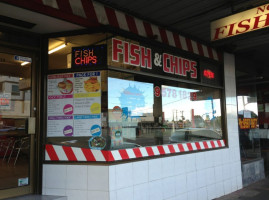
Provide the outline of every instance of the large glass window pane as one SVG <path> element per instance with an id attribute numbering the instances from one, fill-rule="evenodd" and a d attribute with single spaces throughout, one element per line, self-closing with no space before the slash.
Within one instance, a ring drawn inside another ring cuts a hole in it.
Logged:
<path id="1" fill-rule="evenodd" d="M 1 161 L 0 168 L 0 189 L 4 189 L 27 185 L 29 184 L 29 180 L 30 142 L 30 138 L 27 133 L 28 117 L 30 117 L 31 93 L 31 58 L 8 54 L 4 53 L 0 53 L 0 131 L 0 157 Z"/>
<path id="2" fill-rule="evenodd" d="M 259 129 L 258 116 L 258 109 L 257 100 L 256 85 L 238 86 L 237 89 L 238 114 L 239 136 L 240 142 L 241 160 L 242 162 L 261 157 L 260 140 L 260 132 L 262 132 L 262 129 Z"/>
<path id="3" fill-rule="evenodd" d="M 129 74 L 109 71 L 108 84 L 108 115 L 109 135 L 111 138 L 111 149 L 132 148 L 142 146 L 148 146 L 175 143 L 184 143 L 192 141 L 217 140 L 223 138 L 222 130 L 221 101 L 221 90 L 181 83 L 166 81 L 159 79 Z"/>
<path id="4" fill-rule="evenodd" d="M 196 141 L 212 139 L 222 139 L 221 116 L 220 95 L 220 91 L 215 89 L 208 88 L 202 87 L 188 88 L 184 87 L 173 87 L 164 85 L 166 86 L 162 86 L 162 103 L 164 112 L 164 122 L 170 132 L 171 136 L 169 142 L 173 143 L 174 142 L 178 143 L 190 141 Z"/>

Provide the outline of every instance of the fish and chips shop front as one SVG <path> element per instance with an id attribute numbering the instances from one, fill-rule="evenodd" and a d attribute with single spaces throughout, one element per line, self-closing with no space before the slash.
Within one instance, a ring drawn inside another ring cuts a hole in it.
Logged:
<path id="1" fill-rule="evenodd" d="M 238 125 L 235 67 L 235 58 L 233 54 L 220 52 L 206 45 L 171 31 L 105 6 L 95 1 L 64 1 L 66 5 L 60 1 L 25 1 L 3 0 L 0 4 L 0 10 L 8 16 L 11 12 L 29 17 L 29 21 L 39 19 L 33 26 L 32 33 L 26 33 L 19 29 L 0 28 L 0 63 L 3 56 L 12 61 L 14 68 L 8 67 L 10 73 L 4 73 L 0 70 L 2 84 L 0 89 L 11 95 L 0 94 L 0 108 L 7 107 L 18 111 L 11 123 L 7 121 L 3 124 L 27 137 L 30 144 L 26 146 L 30 153 L 30 163 L 24 175 L 18 178 L 14 176 L 16 191 L 28 189 L 22 193 L 10 191 L 5 197 L 37 193 L 45 195 L 64 196 L 71 200 L 138 200 L 199 199 L 212 199 L 225 195 L 242 188 L 242 179 Z M 10 159 L 13 166 L 19 166 L 21 160 L 9 155 L 4 157 L 6 168 Z M 0 199 L 5 191 L 0 188 Z M 24 67 L 20 64 L 28 61 Z M 14 103 L 9 105 L 7 99 Z M 26 142 L 20 139 L 20 144 Z"/>
<path id="2" fill-rule="evenodd" d="M 149 41 L 114 33 L 109 31 L 105 33 L 99 32 L 48 37 L 48 51 L 63 46 L 60 50 L 48 54 L 48 64 L 45 77 L 46 107 L 46 121 L 45 155 L 43 167 L 43 194 L 65 196 L 82 199 L 125 199 L 127 195 L 135 199 L 151 199 L 158 196 L 160 200 L 179 196 L 183 198 L 203 192 L 210 198 L 221 196 L 236 190 L 242 187 L 240 156 L 237 141 L 238 135 L 234 134 L 237 130 L 237 118 L 226 108 L 237 106 L 231 104 L 236 95 L 223 84 L 233 84 L 234 57 L 229 54 L 224 54 L 224 61 L 211 59 L 174 49 Z M 236 140 L 229 142 L 229 129 L 233 129 L 232 136 Z M 225 100 L 225 94 L 228 92 L 232 96 Z M 228 74 L 229 81 L 225 80 L 224 73 Z M 228 68 L 224 65 L 228 59 Z M 227 129 L 227 121 L 231 122 Z"/>

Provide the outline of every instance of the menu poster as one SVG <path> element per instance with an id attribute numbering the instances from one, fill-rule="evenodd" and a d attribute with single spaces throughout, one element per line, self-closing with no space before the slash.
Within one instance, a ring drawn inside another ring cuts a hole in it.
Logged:
<path id="1" fill-rule="evenodd" d="M 48 86 L 47 95 L 48 99 L 47 104 L 47 111 L 48 115 L 47 122 L 47 137 L 72 136 L 101 136 L 101 88 L 101 79 L 100 72 L 82 72 L 84 73 L 79 73 L 57 74 L 48 76 Z"/>
<path id="2" fill-rule="evenodd" d="M 63 115 L 72 115 L 73 113 L 73 84 L 74 80 L 73 78 L 73 74 L 58 74 L 56 75 L 49 75 L 48 78 L 48 99 L 47 110 L 48 116 Z"/>
<path id="3" fill-rule="evenodd" d="M 100 136 L 101 134 L 101 123 L 100 114 L 96 114 L 98 115 L 78 115 L 74 116 L 74 127 L 76 134 L 76 136 L 85 136 L 86 133 L 88 137 L 89 136 Z"/>
<path id="4" fill-rule="evenodd" d="M 50 116 L 48 117 L 47 126 L 47 136 L 50 137 L 68 136 L 72 136 L 74 135 L 73 122 L 73 116 Z"/>
<path id="5" fill-rule="evenodd" d="M 74 96 L 74 114 L 97 114 L 101 112 L 101 79 L 100 72 L 85 72 L 81 73 L 75 73 L 74 75 L 75 79 Z"/>

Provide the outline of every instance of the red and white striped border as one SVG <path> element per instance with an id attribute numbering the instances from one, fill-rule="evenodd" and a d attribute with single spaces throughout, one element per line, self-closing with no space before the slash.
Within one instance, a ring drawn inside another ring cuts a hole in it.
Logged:
<path id="1" fill-rule="evenodd" d="M 157 39 L 158 41 L 177 48 L 202 56 L 212 59 L 217 60 L 222 60 L 222 54 L 214 49 L 208 46 L 199 43 L 195 41 L 188 38 L 182 36 L 177 33 L 173 32 L 134 17 L 127 14 L 103 5 L 99 3 L 89 0 L 57 0 L 53 1 L 49 0 L 2 0 L 2 1 L 18 6 L 42 13 L 51 16 L 65 20 L 86 27 L 91 27 L 101 25 L 110 25 L 117 28 L 136 34 L 143 37 L 151 38 L 154 36 L 158 36 Z"/>
<path id="2" fill-rule="evenodd" d="M 225 140 L 212 140 L 210 141 L 205 141 L 188 143 L 172 144 L 158 146 L 146 147 L 135 148 L 131 149 L 111 150 L 112 151 L 106 150 L 92 150 L 87 148 L 69 147 L 68 146 L 52 145 L 48 144 L 46 145 L 45 158 L 46 161 L 88 161 L 107 162 L 125 160 L 163 155 L 172 154 L 195 151 L 225 147 Z"/>

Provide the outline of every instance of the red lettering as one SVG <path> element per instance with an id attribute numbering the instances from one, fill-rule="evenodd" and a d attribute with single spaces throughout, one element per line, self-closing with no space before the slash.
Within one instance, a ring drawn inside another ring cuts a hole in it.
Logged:
<path id="1" fill-rule="evenodd" d="M 152 63 L 151 54 L 151 50 L 150 48 L 146 48 L 141 46 L 141 66 L 142 68 L 146 68 L 147 65 L 147 69 L 152 69 Z"/>
<path id="2" fill-rule="evenodd" d="M 265 4 L 262 9 L 262 7 L 258 7 L 257 9 L 257 13 L 255 14 L 259 14 L 259 11 L 264 12 L 265 10 Z M 268 7 L 267 8 L 268 10 Z"/>
<path id="3" fill-rule="evenodd" d="M 190 64 L 191 75 L 190 73 L 191 78 L 195 78 L 196 80 L 197 76 L 197 68 L 196 67 L 197 63 L 195 61 L 191 61 Z"/>
<path id="4" fill-rule="evenodd" d="M 170 55 L 170 72 L 174 74 L 174 73 L 177 74 L 178 74 L 178 57 Z"/>
<path id="5" fill-rule="evenodd" d="M 97 63 L 97 58 L 98 57 L 94 56 L 92 58 L 92 63 L 95 64 Z"/>
<path id="6" fill-rule="evenodd" d="M 186 76 L 187 76 L 187 72 L 191 71 L 190 70 L 190 64 L 189 60 L 185 59 L 184 58 L 182 62 L 183 66 L 183 74 L 181 75 Z"/>
<path id="7" fill-rule="evenodd" d="M 88 50 L 83 50 L 83 57 L 87 57 L 88 55 Z"/>
<path id="8" fill-rule="evenodd" d="M 75 51 L 75 57 L 79 56 L 80 55 L 81 57 L 81 51 Z"/>
<path id="9" fill-rule="evenodd" d="M 118 46 L 122 45 L 122 41 L 115 38 L 112 38 L 112 60 L 115 62 L 119 62 L 119 54 L 122 54 L 123 53 L 123 49 Z"/>
<path id="10" fill-rule="evenodd" d="M 182 58 L 179 57 L 178 60 L 178 66 L 179 70 L 178 68 L 179 74 L 180 75 L 184 74 L 183 73 L 182 64 Z"/>
<path id="11" fill-rule="evenodd" d="M 266 19 L 260 20 L 261 16 L 259 16 L 255 17 L 255 20 L 254 25 L 252 29 L 253 30 L 260 28 L 265 27 L 269 25 L 269 13 L 267 14 L 266 15 Z M 260 24 L 260 22 L 265 22 L 263 26 L 259 26 Z"/>
<path id="12" fill-rule="evenodd" d="M 139 66 L 140 64 L 140 53 L 139 55 L 140 46 L 135 44 L 130 44 L 130 56 L 131 56 L 130 60 L 130 64 L 132 65 Z"/>
<path id="13" fill-rule="evenodd" d="M 237 23 L 232 23 L 234 24 L 230 24 L 229 26 L 229 28 L 230 26 L 229 31 L 227 36 L 232 36 L 233 34 L 234 25 Z"/>
<path id="14" fill-rule="evenodd" d="M 169 55 L 165 53 L 163 55 L 163 71 L 167 73 L 170 73 L 170 69 L 167 67 L 167 63 L 169 59 L 168 60 L 169 56 Z"/>
<path id="15" fill-rule="evenodd" d="M 86 58 L 80 58 L 80 64 L 84 64 L 87 63 L 86 60 Z"/>
<path id="16" fill-rule="evenodd" d="M 215 77 L 214 71 L 213 73 L 211 70 L 207 69 L 208 70 L 204 70 L 203 74 L 206 78 L 210 79 L 214 79 Z"/>
<path id="17" fill-rule="evenodd" d="M 247 20 L 242 20 L 240 23 L 239 21 L 238 28 L 242 28 L 245 30 L 242 31 L 236 30 L 236 34 L 238 34 L 243 33 L 248 31 L 250 27 L 249 22 L 250 24 L 251 19 L 245 19 Z M 244 22 L 247 22 L 249 24 L 244 24 Z"/>
<path id="18" fill-rule="evenodd" d="M 88 50 L 87 54 L 88 52 L 88 56 L 94 56 L 94 50 Z"/>
<path id="19" fill-rule="evenodd" d="M 129 64 L 129 43 L 128 42 L 124 42 L 124 48 L 123 61 L 125 64 Z"/>
<path id="20" fill-rule="evenodd" d="M 224 27 L 220 27 L 216 29 L 214 40 L 218 40 L 219 39 L 219 35 L 222 34 L 224 34 L 224 30 L 227 29 L 227 26 L 222 26 Z M 221 29 L 222 29 L 222 30 L 221 31 Z"/>
<path id="21" fill-rule="evenodd" d="M 80 57 L 77 57 L 75 60 L 75 64 L 78 65 L 80 65 Z"/>
<path id="22" fill-rule="evenodd" d="M 87 57 L 83 57 L 85 58 L 79 57 L 75 58 L 75 64 L 78 65 L 83 65 L 83 64 L 85 65 L 91 63 L 96 64 L 97 62 L 97 57 L 95 56 L 89 56 Z"/>

